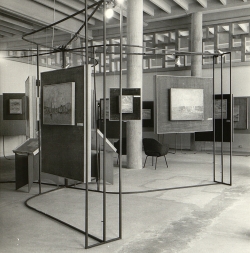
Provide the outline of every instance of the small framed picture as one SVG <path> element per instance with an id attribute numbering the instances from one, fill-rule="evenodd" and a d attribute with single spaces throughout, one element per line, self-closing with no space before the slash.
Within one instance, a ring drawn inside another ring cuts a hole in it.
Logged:
<path id="1" fill-rule="evenodd" d="M 22 99 L 9 99 L 9 113 L 12 114 L 21 114 L 23 113 L 22 106 Z"/>

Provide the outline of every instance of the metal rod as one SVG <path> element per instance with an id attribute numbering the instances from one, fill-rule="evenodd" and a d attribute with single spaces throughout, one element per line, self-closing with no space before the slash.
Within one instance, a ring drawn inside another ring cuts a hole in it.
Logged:
<path id="1" fill-rule="evenodd" d="M 106 193 L 106 113 L 103 113 L 104 121 L 104 128 L 103 151 L 103 240 L 105 243 L 106 239 Z M 104 0 L 103 7 L 103 32 L 104 46 L 103 61 L 104 65 L 103 78 L 103 85 L 104 111 L 106 107 L 106 52 L 107 48 L 106 37 L 106 15 L 105 17 L 106 9 L 106 0 Z"/>
<path id="2" fill-rule="evenodd" d="M 215 140 L 216 142 L 215 135 L 216 134 L 215 131 L 216 131 L 215 126 L 215 56 L 213 56 L 213 178 L 215 183 L 215 172 L 216 168 L 215 153 Z"/>
<path id="3" fill-rule="evenodd" d="M 23 35 L 22 38 L 23 40 L 33 43 L 35 42 L 30 41 L 27 39 L 25 37 L 36 33 L 41 31 L 52 27 L 73 17 L 83 12 L 88 13 L 84 10 L 89 9 L 97 5 L 101 2 L 103 2 L 103 0 L 100 0 L 100 1 L 91 5 L 87 8 L 85 6 L 85 8 L 78 11 L 62 19 L 51 24 L 34 31 L 31 32 Z M 86 18 L 85 21 L 87 21 Z"/>
<path id="4" fill-rule="evenodd" d="M 231 133 L 230 137 L 231 135 L 230 144 L 230 185 L 232 185 L 232 149 L 233 133 L 233 122 L 234 124 L 233 117 L 233 101 L 234 103 L 232 92 L 232 69 L 231 56 L 231 52 L 229 53 L 230 61 L 230 90 L 231 106 Z"/>
<path id="5" fill-rule="evenodd" d="M 222 112 L 223 106 L 223 97 L 224 99 L 223 92 L 223 64 L 222 59 L 223 61 L 223 55 L 220 56 L 221 62 L 221 182 L 225 181 L 224 180 L 224 155 L 223 151 L 224 145 L 223 146 L 224 142 L 224 135 L 223 137 L 224 131 L 224 127 L 223 110 Z"/>
<path id="6" fill-rule="evenodd" d="M 89 155 L 88 144 L 89 138 L 88 140 L 89 131 L 88 122 L 85 122 L 86 130 L 86 141 L 85 139 L 86 146 L 86 169 L 85 167 L 86 173 L 85 172 L 86 177 L 85 181 L 86 181 L 85 201 L 85 234 L 86 232 L 85 241 L 85 248 L 88 248 L 88 235 L 89 237 L 88 230 L 88 183 L 88 179 L 89 159 Z M 86 110 L 85 108 L 86 116 L 86 121 L 88 121 L 88 116 L 89 112 L 88 103 L 89 98 L 88 93 L 89 88 L 88 87 L 88 15 L 86 10 L 85 12 L 85 45 L 86 49 L 85 64 L 85 68 L 86 68 L 85 72 L 86 76 L 85 83 L 86 90 L 83 95 L 86 94 L 85 99 L 86 97 Z M 88 0 L 85 0 L 85 11 L 87 8 Z"/>
<path id="7" fill-rule="evenodd" d="M 96 146 L 96 162 L 97 166 L 96 170 L 97 176 L 96 174 L 97 182 L 97 189 L 99 192 L 100 188 L 100 171 L 99 156 L 98 141 L 97 124 L 97 113 L 96 104 L 97 98 L 96 89 L 97 91 L 96 82 L 96 68 L 95 70 L 96 65 L 94 64 L 93 72 L 94 76 L 94 109 L 94 121 L 95 126 Z M 93 58 L 95 58 L 95 48 L 91 48 L 94 50 L 92 50 L 93 54 Z"/>
<path id="8" fill-rule="evenodd" d="M 41 142 L 41 132 L 40 134 L 41 126 L 41 122 L 40 115 L 41 110 L 40 105 L 40 101 L 37 106 L 39 107 L 39 111 L 38 109 L 39 115 L 39 119 L 37 123 L 38 136 L 38 140 L 39 156 L 39 180 L 38 178 L 39 184 L 39 194 L 41 194 L 41 146 L 40 148 Z M 37 88 L 37 96 L 39 99 L 40 95 L 40 88 L 39 67 L 39 47 L 37 44 L 37 78 L 36 82 Z"/>
<path id="9" fill-rule="evenodd" d="M 121 240 L 122 236 L 122 173 L 121 175 L 122 171 L 122 99 L 120 99 L 120 108 L 121 108 L 120 115 L 120 143 L 119 162 L 119 237 Z M 122 72 L 123 52 L 123 9 L 121 4 L 120 6 L 120 77 L 119 81 L 120 89 L 120 98 L 122 97 Z"/>

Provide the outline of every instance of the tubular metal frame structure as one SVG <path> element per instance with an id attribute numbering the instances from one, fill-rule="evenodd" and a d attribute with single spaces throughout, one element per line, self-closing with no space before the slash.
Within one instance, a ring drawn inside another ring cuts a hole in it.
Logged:
<path id="1" fill-rule="evenodd" d="M 77 228 L 71 225 L 61 221 L 51 216 L 50 217 L 61 222 L 66 225 L 84 234 L 85 234 L 85 249 L 104 244 L 113 241 L 118 240 L 122 238 L 122 226 L 121 228 L 122 220 L 122 209 L 121 202 L 122 204 L 121 196 L 122 198 L 121 175 L 121 164 L 119 167 L 119 237 L 107 240 L 106 230 L 107 226 L 107 212 L 106 207 L 107 203 L 106 194 L 106 155 L 105 157 L 106 149 L 106 124 L 104 124 L 103 153 L 104 153 L 103 160 L 103 238 L 101 239 L 89 233 L 89 212 L 89 196 L 88 169 L 83 168 L 86 172 L 85 207 L 85 231 L 80 230 Z M 85 12 L 85 20 L 83 25 L 78 29 L 77 33 L 79 33 L 82 28 L 85 27 L 85 55 L 86 77 L 85 81 L 86 83 L 86 94 L 88 94 L 89 85 L 88 74 L 88 64 L 89 60 L 88 49 L 88 21 L 93 15 L 99 6 L 103 3 L 103 16 L 104 48 L 104 59 L 106 59 L 107 44 L 106 43 L 106 18 L 104 14 L 106 9 L 106 0 L 102 0 L 89 6 L 87 0 L 85 2 L 85 8 L 73 14 L 62 20 L 56 22 L 43 28 L 23 36 L 23 39 L 31 43 L 35 43 L 27 39 L 26 36 L 32 35 L 45 29 L 50 28 L 59 23 L 71 18 L 80 13 Z M 40 93 L 40 84 L 39 75 L 40 77 L 39 68 L 39 46 L 36 42 L 37 46 L 37 76 L 38 96 Z M 104 108 L 106 108 L 106 64 L 104 64 L 103 83 Z M 65 68 L 65 51 L 71 51 L 66 48 L 68 44 L 73 40 L 71 39 L 67 44 L 59 49 L 54 49 L 54 52 L 62 52 L 63 57 L 63 62 L 62 67 Z M 86 124 L 86 133 L 84 146 L 87 147 L 87 142 L 91 139 L 89 135 L 91 129 L 88 129 L 88 124 Z M 91 160 L 89 158 L 89 152 L 91 151 L 86 148 L 86 167 L 90 168 L 91 164 Z M 41 193 L 41 161 L 39 161 L 39 196 Z M 87 115 L 86 117 L 87 119 L 91 109 L 92 108 L 88 108 L 88 95 L 86 103 L 87 108 L 84 110 Z M 91 8 L 97 6 L 94 10 L 89 17 L 85 10 Z M 97 241 L 98 243 L 89 246 L 89 237 Z M 39 150 L 41 155 L 40 140 L 41 134 L 39 130 Z M 39 128 L 41 131 L 41 120 L 39 120 Z M 120 66 L 122 66 L 122 57 L 120 57 Z M 122 78 L 120 78 L 120 87 L 122 87 Z M 106 114 L 104 114 L 104 122 L 106 122 Z M 65 184 L 67 188 L 67 181 L 65 180 Z M 119 124 L 122 130 L 122 123 Z M 123 25 L 121 20 L 121 30 Z M 39 118 L 42 116 L 40 112 Z M 82 47 L 77 49 L 83 49 Z M 39 111 L 41 112 L 41 107 Z M 121 35 L 122 37 L 122 30 Z M 71 50 L 74 51 L 75 49 Z"/>
<path id="2" fill-rule="evenodd" d="M 68 226 L 84 234 L 85 236 L 85 249 L 90 248 L 117 240 L 122 239 L 122 194 L 126 194 L 126 192 L 122 192 L 122 154 L 119 154 L 119 233 L 119 237 L 107 240 L 106 231 L 107 226 L 106 213 L 107 212 L 106 207 L 107 202 L 106 195 L 111 193 L 106 191 L 106 160 L 105 156 L 106 150 L 106 114 L 104 113 L 104 130 L 103 147 L 104 147 L 103 168 L 103 238 L 98 238 L 89 233 L 88 213 L 89 205 L 89 193 L 88 180 L 86 181 L 85 198 L 85 232 L 71 225 L 63 222 L 53 217 L 52 218 L 59 221 Z M 41 92 L 39 67 L 39 55 L 44 54 L 50 54 L 54 52 L 62 52 L 63 56 L 66 51 L 70 52 L 81 49 L 85 49 L 86 80 L 86 86 L 89 90 L 88 70 L 89 52 L 88 48 L 95 48 L 88 46 L 88 20 L 94 14 L 92 13 L 89 17 L 85 10 L 103 4 L 103 10 L 105 13 L 106 5 L 106 0 L 102 0 L 89 6 L 87 0 L 85 2 L 85 8 L 66 18 L 43 28 L 23 36 L 23 39 L 32 43 L 34 42 L 27 40 L 26 36 L 34 34 L 45 29 L 50 28 L 57 24 L 66 20 L 80 13 L 85 12 L 85 24 L 81 28 L 85 27 L 85 47 L 81 48 L 69 49 L 65 47 L 55 49 L 50 52 L 40 53 L 38 43 L 36 54 L 33 56 L 37 56 L 37 91 L 38 97 Z M 215 183 L 220 183 L 228 185 L 232 185 L 232 135 L 233 131 L 232 112 L 232 102 L 231 105 L 231 130 L 230 153 L 230 180 L 229 184 L 224 182 L 223 172 L 224 174 L 224 165 L 223 158 L 224 154 L 223 147 L 223 138 L 221 144 L 221 174 L 222 176 L 220 181 L 216 181 L 215 171 L 216 167 L 215 158 L 215 130 L 214 132 L 213 155 L 213 178 Z M 231 53 L 216 54 L 185 52 L 177 52 L 179 51 L 169 53 L 162 50 L 164 55 L 168 54 L 183 55 L 203 55 L 213 57 L 213 93 L 214 95 L 215 85 L 214 81 L 215 77 L 214 71 L 215 67 L 215 58 L 220 57 L 221 59 L 221 94 L 223 99 L 223 70 L 222 57 L 226 54 L 230 54 L 230 94 L 232 98 L 231 79 Z M 120 10 L 120 44 L 112 44 L 120 47 L 120 63 L 119 80 L 120 96 L 122 96 L 122 78 L 123 70 L 122 72 L 123 48 L 125 46 L 132 47 L 137 45 L 123 45 L 123 11 L 121 5 Z M 106 19 L 104 14 L 103 16 L 104 27 L 103 25 L 104 43 L 102 46 L 104 50 L 103 58 L 105 63 L 107 50 L 106 37 Z M 103 80 L 104 84 L 103 87 L 104 107 L 106 109 L 106 63 L 104 66 Z M 122 114 L 120 114 L 119 123 L 120 121 L 120 150 L 122 150 Z M 45 193 L 41 193 L 41 161 L 39 161 L 39 194 L 34 197 Z M 41 137 L 41 120 L 38 121 L 39 139 L 39 150 L 41 155 L 40 139 Z M 90 246 L 89 244 L 88 238 L 90 237 L 99 242 Z M 91 165 L 87 154 L 86 159 L 87 166 Z M 89 129 L 87 129 L 86 142 L 89 138 Z M 167 190 L 176 189 L 178 188 L 167 188 L 161 190 Z M 39 111 L 40 112 L 39 119 L 41 119 L 41 107 Z M 88 178 L 88 170 L 86 170 L 86 178 Z M 87 108 L 86 113 L 89 113 L 90 108 Z M 213 117 L 214 115 L 214 105 L 213 103 Z M 223 132 L 223 120 L 222 122 L 222 134 Z M 122 106 L 121 99 L 120 101 L 120 106 Z M 198 186 L 189 186 L 193 188 Z M 211 185 L 212 184 L 207 184 L 203 186 Z M 89 150 L 86 151 L 88 155 Z M 143 52 L 142 55 L 146 55 Z"/>
<path id="3" fill-rule="evenodd" d="M 228 52 L 217 55 L 213 55 L 213 92 L 214 96 L 213 111 L 213 117 L 214 119 L 215 111 L 215 82 L 214 84 L 215 76 L 215 59 L 219 57 L 220 57 L 220 73 L 221 81 L 220 79 L 221 99 L 221 107 L 222 108 L 223 100 L 224 91 L 223 82 L 223 58 L 225 55 L 229 55 L 230 62 L 229 69 L 229 90 L 231 103 L 230 104 L 230 116 L 231 114 L 230 123 L 230 149 L 229 154 L 230 158 L 229 165 L 229 183 L 225 182 L 224 173 L 224 141 L 223 137 L 224 133 L 223 110 L 221 109 L 221 141 L 221 177 L 220 181 L 216 180 L 216 176 L 215 147 L 216 140 L 215 137 L 215 119 L 213 122 L 214 133 L 213 150 L 213 161 L 214 165 L 213 168 L 213 172 L 214 182 L 221 183 L 227 185 L 232 185 L 232 152 L 233 130 L 233 104 L 232 83 L 232 69 L 231 56 L 231 52 Z"/>

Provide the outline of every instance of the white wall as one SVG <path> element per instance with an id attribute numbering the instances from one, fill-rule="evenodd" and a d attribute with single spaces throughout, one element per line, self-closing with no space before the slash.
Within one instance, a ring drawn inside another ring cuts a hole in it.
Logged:
<path id="1" fill-rule="evenodd" d="M 0 96 L 4 93 L 25 93 L 25 82 L 28 76 L 35 76 L 36 78 L 37 72 L 36 65 L 25 64 L 23 63 L 12 61 L 5 59 L 1 58 L 0 63 Z M 0 156 L 3 156 L 5 152 L 5 156 L 11 155 L 15 154 L 11 151 L 23 143 L 26 139 L 26 136 L 5 136 L 3 144 L 3 138 L 4 137 L 0 136 Z M 40 72 L 43 72 L 53 70 L 48 68 L 40 67 Z M 4 150 L 2 149 L 4 144 Z"/>

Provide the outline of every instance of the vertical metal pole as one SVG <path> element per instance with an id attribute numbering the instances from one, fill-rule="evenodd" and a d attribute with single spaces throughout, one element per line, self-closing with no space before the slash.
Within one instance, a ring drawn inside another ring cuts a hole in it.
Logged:
<path id="1" fill-rule="evenodd" d="M 223 151 L 224 147 L 224 138 L 223 133 L 224 135 L 224 124 L 223 113 L 222 109 L 223 107 L 223 97 L 224 99 L 223 92 L 223 64 L 222 60 L 223 54 L 219 57 L 221 57 L 221 181 L 223 184 L 224 178 L 224 155 Z"/>
<path id="2" fill-rule="evenodd" d="M 96 110 L 97 112 L 96 105 L 96 97 L 97 99 L 96 90 L 97 90 L 96 85 L 96 71 L 95 67 L 96 65 L 94 61 L 94 118 L 95 124 L 96 146 L 96 152 L 97 176 L 97 189 L 99 192 L 100 188 L 100 171 L 99 156 L 98 141 L 97 124 L 97 115 Z M 95 47 L 93 47 L 93 58 L 95 61 Z"/>
<path id="3" fill-rule="evenodd" d="M 120 108 L 121 108 L 120 115 L 120 143 L 119 162 L 119 237 L 121 240 L 122 236 L 122 174 L 121 176 L 122 168 L 122 123 L 122 99 L 120 99 Z M 122 97 L 122 72 L 123 52 L 123 9 L 121 4 L 120 6 L 120 77 L 119 81 L 120 89 L 120 98 Z"/>
<path id="4" fill-rule="evenodd" d="M 106 239 L 106 113 L 103 113 L 104 117 L 104 130 L 103 149 L 103 240 L 105 243 Z M 106 104 L 106 51 L 107 47 L 106 42 L 106 15 L 105 17 L 106 9 L 106 0 L 104 0 L 103 5 L 103 33 L 104 45 L 103 62 L 104 66 L 103 73 L 103 90 L 104 106 L 104 110 L 105 112 Z"/>
<path id="5" fill-rule="evenodd" d="M 85 248 L 88 248 L 88 175 L 89 161 L 88 156 L 89 152 L 88 147 L 88 137 L 89 131 L 88 126 L 88 122 L 85 122 L 86 130 L 85 142 L 86 142 L 86 168 L 85 167 L 86 173 L 85 172 L 86 178 L 86 182 L 85 201 Z M 85 81 L 86 85 L 85 84 L 86 89 L 83 94 L 83 97 L 85 93 L 86 94 L 85 99 L 86 97 L 86 106 L 87 108 L 85 109 L 86 113 L 86 117 L 87 121 L 89 119 L 88 114 L 89 114 L 88 101 L 88 88 L 89 90 L 88 83 L 88 16 L 87 12 L 88 0 L 85 0 L 85 66 L 86 70 L 85 71 L 86 77 Z"/>
<path id="6" fill-rule="evenodd" d="M 38 140 L 39 156 L 39 189 L 39 194 L 41 194 L 41 146 L 40 148 L 41 142 L 41 132 L 40 134 L 41 126 L 41 119 L 40 117 L 41 113 L 41 109 L 40 102 L 38 103 L 39 111 L 39 119 L 37 123 L 38 136 Z M 37 44 L 37 78 L 36 82 L 37 90 L 37 96 L 39 99 L 40 95 L 40 91 L 41 87 L 40 85 L 39 70 L 39 47 Z"/>
<path id="7" fill-rule="evenodd" d="M 62 49 L 62 68 L 64 69 L 66 66 L 65 51 L 66 50 Z M 67 188 L 68 186 L 68 179 L 66 178 L 64 178 L 64 184 Z"/>
<path id="8" fill-rule="evenodd" d="M 66 64 L 65 59 L 65 52 L 63 48 L 62 53 L 62 68 L 65 68 Z"/>
<path id="9" fill-rule="evenodd" d="M 231 119 L 230 124 L 231 122 L 231 129 L 230 127 L 231 131 L 230 136 L 231 136 L 230 143 L 230 185 L 232 185 L 232 149 L 233 133 L 233 102 L 234 102 L 232 94 L 232 78 L 231 73 L 232 75 L 231 67 L 232 69 L 231 58 L 231 52 L 229 52 L 230 62 L 230 90 L 231 106 Z"/>
<path id="10" fill-rule="evenodd" d="M 215 176 L 216 163 L 215 158 L 215 140 L 216 142 L 215 136 L 216 132 L 214 131 L 216 131 L 215 126 L 215 117 L 214 119 L 215 115 L 215 56 L 213 56 L 213 175 L 214 183 L 216 179 Z"/>

